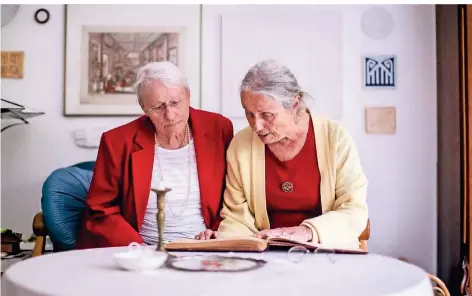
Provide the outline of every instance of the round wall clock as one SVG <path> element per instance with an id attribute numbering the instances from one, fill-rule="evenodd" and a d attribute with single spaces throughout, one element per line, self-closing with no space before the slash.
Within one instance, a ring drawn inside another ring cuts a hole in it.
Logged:
<path id="1" fill-rule="evenodd" d="M 41 23 L 39 24 L 44 24 L 48 22 L 50 17 L 50 15 L 49 11 L 43 8 L 39 9 L 38 9 L 35 14 L 35 18 L 36 22 Z"/>

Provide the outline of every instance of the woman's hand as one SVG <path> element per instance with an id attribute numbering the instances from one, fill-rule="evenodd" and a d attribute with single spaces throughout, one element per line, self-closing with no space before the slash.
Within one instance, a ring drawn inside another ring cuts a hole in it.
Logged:
<path id="1" fill-rule="evenodd" d="M 254 235 L 258 238 L 263 238 L 263 239 L 271 237 L 277 237 L 303 242 L 307 242 L 313 240 L 313 236 L 315 235 L 309 227 L 301 225 L 303 226 L 288 227 L 280 228 L 265 230 L 259 232 Z M 316 241 L 318 240 L 316 235 Z"/>
<path id="2" fill-rule="evenodd" d="M 197 240 L 208 240 L 214 238 L 218 238 L 219 236 L 218 232 L 216 231 L 210 230 L 212 229 L 208 229 L 206 230 L 199 233 L 201 234 L 196 235 L 195 238 Z"/>

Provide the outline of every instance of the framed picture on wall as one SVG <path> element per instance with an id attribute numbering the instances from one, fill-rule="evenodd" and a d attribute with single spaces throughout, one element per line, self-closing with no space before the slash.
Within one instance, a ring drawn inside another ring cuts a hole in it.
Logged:
<path id="1" fill-rule="evenodd" d="M 200 48 L 199 43 L 195 46 L 194 41 L 199 42 L 199 30 L 189 29 L 192 25 L 188 18 L 170 17 L 162 9 L 161 5 L 139 6 L 111 5 L 66 5 L 65 12 L 65 48 L 64 115 L 69 116 L 134 116 L 144 114 L 138 103 L 135 87 L 137 70 L 142 66 L 151 62 L 168 60 L 179 66 L 187 75 L 192 72 L 199 73 L 199 55 L 194 54 L 194 48 Z M 188 15 L 195 15 L 194 21 L 199 22 L 199 6 L 186 5 L 179 14 Z M 178 23 L 177 19 L 182 19 L 183 23 Z M 180 12 L 174 10 L 174 16 Z M 197 38 L 188 35 L 195 34 Z M 200 79 L 194 79 L 198 83 Z"/>

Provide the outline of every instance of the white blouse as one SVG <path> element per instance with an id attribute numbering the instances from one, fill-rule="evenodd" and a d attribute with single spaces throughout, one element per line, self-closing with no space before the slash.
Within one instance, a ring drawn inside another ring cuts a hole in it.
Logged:
<path id="1" fill-rule="evenodd" d="M 172 189 L 166 195 L 164 231 L 164 242 L 171 241 L 182 238 L 193 238 L 206 228 L 201 212 L 200 193 L 194 143 L 193 138 L 187 146 L 174 150 L 170 150 L 155 146 L 155 154 L 153 166 L 152 179 L 151 187 L 155 188 L 162 187 L 160 171 L 162 170 L 164 186 Z M 156 245 L 158 241 L 157 218 L 157 193 L 150 191 L 148 203 L 140 233 L 145 243 Z M 190 191 L 189 188 L 189 158 L 190 160 Z"/>

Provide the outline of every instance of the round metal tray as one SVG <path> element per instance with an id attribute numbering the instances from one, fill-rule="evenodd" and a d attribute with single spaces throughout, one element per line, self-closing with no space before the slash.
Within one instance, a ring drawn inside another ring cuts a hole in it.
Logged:
<path id="1" fill-rule="evenodd" d="M 264 260 L 231 256 L 209 255 L 193 255 L 191 256 L 183 256 L 179 257 L 175 256 L 169 256 L 168 260 L 165 262 L 166 267 L 182 271 L 199 272 L 235 272 L 255 270 L 265 265 L 267 262 Z"/>

